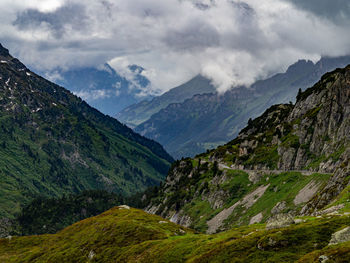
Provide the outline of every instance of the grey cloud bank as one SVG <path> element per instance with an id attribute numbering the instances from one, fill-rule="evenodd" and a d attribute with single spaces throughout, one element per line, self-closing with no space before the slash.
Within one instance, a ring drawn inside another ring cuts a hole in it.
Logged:
<path id="1" fill-rule="evenodd" d="M 103 65 L 107 60 L 118 71 L 123 72 L 128 65 L 136 64 L 146 68 L 143 74 L 149 78 L 152 84 L 146 93 L 161 93 L 183 82 L 199 73 L 211 78 L 219 91 L 224 91 L 233 86 L 245 84 L 249 85 L 257 79 L 282 70 L 295 61 L 301 58 L 316 60 L 322 56 L 336 56 L 350 54 L 349 18 L 350 10 L 348 1 L 342 0 L 337 1 L 317 0 L 306 1 L 292 0 L 248 0 L 244 1 L 226 0 L 217 1 L 211 0 L 129 0 L 92 0 L 80 1 L 74 0 L 20 1 L 3 0 L 0 4 L 1 10 L 6 10 L 0 20 L 0 39 L 12 52 L 30 66 L 42 70 L 50 71 L 58 67 L 65 69 L 75 67 Z"/>

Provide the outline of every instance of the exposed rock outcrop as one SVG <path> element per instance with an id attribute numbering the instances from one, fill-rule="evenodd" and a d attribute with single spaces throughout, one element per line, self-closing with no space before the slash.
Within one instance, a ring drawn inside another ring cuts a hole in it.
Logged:
<path id="1" fill-rule="evenodd" d="M 279 214 L 269 220 L 266 225 L 266 229 L 274 229 L 286 227 L 291 226 L 289 225 L 294 224 L 294 218 L 287 214 Z"/>
<path id="2" fill-rule="evenodd" d="M 332 234 L 332 237 L 329 243 L 329 245 L 334 245 L 345 242 L 350 241 L 350 227 L 347 227 L 343 229 Z"/>

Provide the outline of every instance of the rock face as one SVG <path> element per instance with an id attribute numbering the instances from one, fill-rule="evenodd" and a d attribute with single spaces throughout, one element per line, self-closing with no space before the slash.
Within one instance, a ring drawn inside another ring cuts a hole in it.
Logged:
<path id="1" fill-rule="evenodd" d="M 308 202 L 316 193 L 320 187 L 321 186 L 320 184 L 313 181 L 312 181 L 302 189 L 297 195 L 293 201 L 295 205 L 298 205 L 302 203 Z"/>
<path id="2" fill-rule="evenodd" d="M 263 222 L 271 220 L 277 215 L 288 211 L 292 215 L 308 215 L 321 213 L 322 209 L 329 204 L 349 185 L 350 169 L 350 66 L 343 69 L 338 69 L 323 76 L 319 82 L 304 92 L 299 92 L 296 104 L 283 104 L 272 106 L 259 117 L 249 121 L 248 126 L 241 131 L 236 139 L 216 149 L 199 155 L 194 159 L 185 159 L 174 164 L 168 176 L 165 184 L 160 190 L 157 198 L 151 201 L 148 209 L 169 218 L 175 212 L 191 218 L 192 224 L 211 233 L 225 229 L 228 223 L 237 224 L 248 224 L 260 218 L 262 213 Z M 246 198 L 253 195 L 256 199 L 251 206 Z M 261 196 L 254 193 L 263 187 L 265 189 Z M 280 219 L 281 223 L 275 223 L 279 227 L 285 225 Z M 264 210 L 258 209 L 267 204 Z"/>
<path id="3" fill-rule="evenodd" d="M 273 208 L 271 211 L 271 214 L 274 215 L 281 213 L 287 206 L 285 201 L 281 201 L 283 202 L 278 202 Z"/>
<path id="4" fill-rule="evenodd" d="M 224 220 L 226 220 L 232 213 L 237 206 L 241 204 L 242 203 L 238 202 L 237 203 L 226 209 L 225 209 L 215 216 L 215 217 L 208 221 L 207 222 L 208 227 L 207 232 L 208 234 L 212 234 L 217 232 L 223 224 Z"/>
<path id="5" fill-rule="evenodd" d="M 334 245 L 345 242 L 350 241 L 350 227 L 347 227 L 339 231 L 332 234 L 332 237 L 329 243 L 329 245 Z"/>
<path id="6" fill-rule="evenodd" d="M 12 223 L 10 219 L 6 218 L 1 218 L 0 221 L 0 238 L 3 238 L 9 236 L 10 233 L 12 229 L 11 230 L 12 224 Z"/>
<path id="7" fill-rule="evenodd" d="M 250 224 L 260 223 L 263 218 L 263 214 L 261 213 L 257 214 L 256 216 L 252 217 L 249 223 Z"/>

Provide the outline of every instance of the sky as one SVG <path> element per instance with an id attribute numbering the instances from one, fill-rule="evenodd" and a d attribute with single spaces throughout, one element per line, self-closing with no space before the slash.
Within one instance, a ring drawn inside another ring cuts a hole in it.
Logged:
<path id="1" fill-rule="evenodd" d="M 217 90 L 222 92 L 239 85 L 250 85 L 256 80 L 284 70 L 291 64 L 299 59 L 309 59 L 316 61 L 322 56 L 338 56 L 350 54 L 350 1 L 345 0 L 182 0 L 10 0 L 0 0 L 0 41 L 13 54 L 33 69 L 48 72 L 60 68 L 65 70 L 88 66 L 98 67 L 107 62 L 119 72 L 124 72 L 128 65 L 136 64 L 146 69 L 143 73 L 152 83 L 146 93 L 159 94 L 190 79 L 197 74 L 201 74 L 211 79 Z"/>

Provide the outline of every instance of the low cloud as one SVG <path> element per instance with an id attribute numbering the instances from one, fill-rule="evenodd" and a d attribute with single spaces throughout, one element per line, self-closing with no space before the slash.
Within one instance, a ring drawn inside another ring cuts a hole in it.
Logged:
<path id="1" fill-rule="evenodd" d="M 298 9 L 305 10 L 312 13 L 317 16 L 325 18 L 332 21 L 336 23 L 346 24 L 350 24 L 350 2 L 347 0 L 335 0 L 331 1 L 327 0 L 307 0 L 309 1 L 301 0 L 285 0 L 294 4 Z"/>
<path id="2" fill-rule="evenodd" d="M 111 97 L 113 95 L 111 90 L 103 89 L 92 89 L 88 90 L 83 90 L 73 93 L 82 99 L 88 102 L 91 102 L 97 100 Z"/>
<path id="3" fill-rule="evenodd" d="M 350 17 L 350 7 L 347 0 L 332 1 L 326 0 L 312 0 L 308 1 L 296 0 L 163 0 L 132 0 L 128 1 L 116 0 L 61 0 L 35 1 L 3 0 L 0 5 L 4 11 L 0 19 L 0 39 L 17 56 L 31 67 L 42 71 L 53 70 L 58 67 L 67 70 L 74 67 L 95 66 L 103 65 L 107 60 L 119 73 L 134 81 L 133 73 L 127 70 L 129 65 L 136 64 L 146 69 L 141 73 L 152 81 L 140 94 L 158 94 L 184 82 L 197 74 L 202 74 L 210 78 L 220 92 L 238 85 L 249 85 L 258 79 L 283 70 L 292 63 L 301 58 L 316 60 L 323 56 L 337 56 L 350 54 L 350 36 L 348 32 Z M 101 91 L 93 94 L 80 94 L 92 98 L 100 96 L 108 96 Z"/>
<path id="4" fill-rule="evenodd" d="M 87 29 L 88 17 L 87 17 L 85 8 L 82 4 L 72 3 L 63 6 L 52 12 L 43 12 L 36 9 L 28 9 L 18 14 L 16 19 L 13 23 L 14 26 L 23 31 L 30 30 L 35 30 L 38 28 L 47 28 L 48 32 L 49 30 L 55 38 L 62 38 L 64 34 L 69 32 L 69 30 L 76 31 L 86 31 Z"/>

